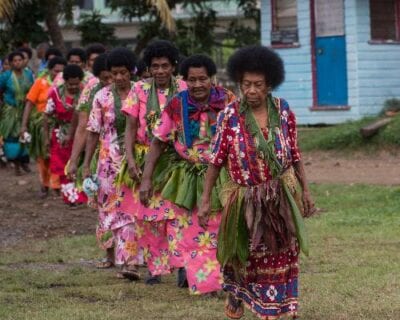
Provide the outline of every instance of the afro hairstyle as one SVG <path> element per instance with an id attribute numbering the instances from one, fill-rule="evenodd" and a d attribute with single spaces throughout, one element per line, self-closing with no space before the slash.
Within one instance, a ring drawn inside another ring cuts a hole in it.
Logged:
<path id="1" fill-rule="evenodd" d="M 217 71 L 217 69 L 216 65 L 212 59 L 208 56 L 203 54 L 196 54 L 187 58 L 181 63 L 180 68 L 180 73 L 183 77 L 184 80 L 187 80 L 189 69 L 190 67 L 199 68 L 203 67 L 206 69 L 207 73 L 208 76 L 211 77 L 215 75 Z"/>
<path id="2" fill-rule="evenodd" d="M 109 71 L 113 67 L 126 67 L 132 74 L 135 70 L 136 66 L 136 57 L 134 53 L 130 50 L 126 48 L 122 47 L 121 47 L 113 49 L 108 55 L 107 60 L 107 68 Z"/>
<path id="3" fill-rule="evenodd" d="M 101 54 L 95 58 L 93 65 L 93 73 L 95 77 L 99 77 L 102 71 L 106 71 L 108 70 L 107 65 L 107 61 L 108 55 L 109 54 L 103 53 Z"/>
<path id="4" fill-rule="evenodd" d="M 63 57 L 63 55 L 61 51 L 57 48 L 53 47 L 51 47 L 47 49 L 45 55 L 45 60 L 48 61 L 50 56 L 53 55 L 57 57 Z"/>
<path id="5" fill-rule="evenodd" d="M 141 59 L 137 62 L 137 68 L 136 75 L 140 77 L 147 69 L 148 67 L 144 61 L 145 60 Z"/>
<path id="6" fill-rule="evenodd" d="M 104 45 L 100 43 L 92 43 L 86 47 L 86 55 L 88 60 L 92 54 L 102 54 L 106 52 L 106 49 Z"/>
<path id="7" fill-rule="evenodd" d="M 227 65 L 227 71 L 230 78 L 235 82 L 240 82 L 242 79 L 245 72 L 257 73 L 258 74 L 263 74 L 268 85 L 273 89 L 279 86 L 284 80 L 285 74 L 283 61 L 279 55 L 272 50 L 264 46 L 258 45 L 251 45 L 253 46 L 248 46 L 238 49 L 229 59 Z"/>
<path id="8" fill-rule="evenodd" d="M 59 57 L 57 56 L 49 60 L 47 67 L 50 70 L 54 68 L 57 64 L 66 66 L 67 65 L 67 61 L 62 57 Z"/>
<path id="9" fill-rule="evenodd" d="M 165 40 L 157 40 L 150 43 L 145 49 L 143 53 L 143 59 L 147 66 L 151 66 L 152 60 L 154 58 L 160 58 L 164 57 L 168 59 L 173 66 L 177 66 L 179 59 L 179 51 L 174 44 L 169 41 Z"/>
<path id="10" fill-rule="evenodd" d="M 13 63 L 12 62 L 15 56 L 20 56 L 23 60 L 24 58 L 24 56 L 22 52 L 20 51 L 14 51 L 8 55 L 8 59 L 9 63 Z"/>
<path id="11" fill-rule="evenodd" d="M 72 65 L 72 64 L 66 66 L 63 71 L 63 78 L 66 82 L 69 79 L 74 78 L 78 78 L 81 80 L 83 79 L 84 75 L 83 70 L 77 65 Z"/>
<path id="12" fill-rule="evenodd" d="M 32 51 L 32 49 L 25 47 L 21 47 L 17 49 L 19 50 L 18 51 L 22 52 L 27 54 L 29 59 L 31 59 L 33 54 Z"/>
<path id="13" fill-rule="evenodd" d="M 71 56 L 76 55 L 74 56 L 79 56 L 82 62 L 85 63 L 86 63 L 87 59 L 86 52 L 81 48 L 72 48 L 67 54 L 67 60 L 69 60 Z"/>

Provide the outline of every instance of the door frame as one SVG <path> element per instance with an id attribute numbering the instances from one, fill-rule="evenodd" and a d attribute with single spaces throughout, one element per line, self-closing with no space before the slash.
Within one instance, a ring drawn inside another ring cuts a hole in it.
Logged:
<path id="1" fill-rule="evenodd" d="M 316 50 L 316 28 L 315 21 L 316 23 L 315 8 L 315 0 L 310 0 L 310 36 L 311 46 L 310 44 L 311 52 L 311 60 L 312 82 L 312 105 L 310 109 L 312 111 L 331 111 L 346 110 L 350 110 L 351 107 L 348 105 L 320 106 L 318 104 L 318 100 L 317 89 L 318 91 L 317 81 Z M 347 58 L 347 48 L 346 46 L 346 51 L 345 53 Z M 346 72 L 348 72 L 348 68 L 346 68 Z M 348 89 L 348 82 L 347 84 L 347 91 Z M 346 58 L 346 64 L 348 63 Z"/>

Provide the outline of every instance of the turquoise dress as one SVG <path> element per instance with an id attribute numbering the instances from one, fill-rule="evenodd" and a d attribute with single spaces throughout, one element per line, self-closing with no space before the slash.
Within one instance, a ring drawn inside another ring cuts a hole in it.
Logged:
<path id="1" fill-rule="evenodd" d="M 25 102 L 25 98 L 34 81 L 33 73 L 28 69 L 24 69 L 22 73 L 19 77 L 11 70 L 6 71 L 0 75 L 0 91 L 3 92 L 3 104 L 0 108 L 0 136 L 4 136 L 5 144 L 4 148 L 6 155 L 9 160 L 21 159 L 27 157 L 27 152 L 26 147 L 21 146 L 18 141 L 19 133 Z"/>

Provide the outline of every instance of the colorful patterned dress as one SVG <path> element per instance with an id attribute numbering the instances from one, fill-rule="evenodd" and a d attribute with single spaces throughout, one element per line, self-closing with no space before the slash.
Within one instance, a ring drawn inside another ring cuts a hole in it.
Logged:
<path id="1" fill-rule="evenodd" d="M 166 221 L 175 218 L 175 211 L 180 210 L 168 201 L 161 198 L 160 194 L 155 194 L 150 201 L 150 207 L 144 207 L 140 202 L 138 198 L 138 186 L 132 190 L 125 186 L 122 188 L 126 201 L 126 210 L 134 216 L 136 220 L 139 245 L 143 252 L 144 258 L 150 272 L 153 276 L 167 274 L 171 272 L 171 267 L 179 267 L 183 265 L 170 264 L 166 228 Z M 137 133 L 136 150 L 141 149 L 146 153 L 150 144 L 149 130 L 151 130 L 148 125 L 148 116 L 147 105 L 152 85 L 154 85 L 152 79 L 147 79 L 142 81 L 137 82 L 134 88 L 130 93 L 122 110 L 126 114 L 131 117 L 138 119 L 139 125 Z M 171 88 L 156 90 L 159 106 L 161 111 L 165 108 Z M 178 93 L 186 88 L 186 83 L 181 80 L 175 80 L 175 89 Z"/>
<path id="2" fill-rule="evenodd" d="M 60 87 L 56 88 L 54 87 L 50 90 L 45 112 L 48 117 L 50 126 L 52 127 L 51 132 L 49 156 L 50 171 L 52 175 L 58 176 L 61 187 L 61 191 L 65 202 L 69 204 L 78 203 L 85 203 L 87 199 L 86 195 L 77 189 L 74 182 L 70 181 L 65 174 L 65 167 L 71 155 L 73 141 L 72 139 L 67 142 L 63 142 L 69 130 L 78 97 L 71 97 L 66 95 L 64 85 Z"/>
<path id="3" fill-rule="evenodd" d="M 121 210 L 120 203 L 124 200 L 115 187 L 115 178 L 120 169 L 123 153 L 120 140 L 117 129 L 118 115 L 116 109 L 118 106 L 116 94 L 112 84 L 103 88 L 94 97 L 92 109 L 90 113 L 87 130 L 99 134 L 99 141 L 100 147 L 97 173 L 99 184 L 99 189 L 97 194 L 99 215 L 99 223 L 96 233 L 100 246 L 104 249 L 114 247 L 115 253 L 115 265 L 136 265 L 140 263 L 140 255 L 138 250 L 133 217 L 129 214 Z"/>
<path id="4" fill-rule="evenodd" d="M 249 255 L 245 266 L 240 271 L 241 281 L 235 276 L 232 266 L 228 264 L 224 269 L 224 290 L 241 299 L 259 318 L 267 320 L 278 319 L 282 316 L 297 317 L 298 301 L 299 246 L 292 232 L 287 246 L 272 251 L 272 241 L 264 240 L 255 246 L 250 242 Z M 252 135 L 247 128 L 244 113 L 239 111 L 240 103 L 236 102 L 227 107 L 219 116 L 216 135 L 213 141 L 213 154 L 210 163 L 218 167 L 226 166 L 232 181 L 239 187 L 254 191 L 260 190 L 271 181 L 271 173 L 266 160 L 262 158 L 256 147 L 256 143 Z M 277 98 L 273 99 L 280 123 L 280 128 L 275 138 L 275 150 L 278 161 L 285 168 L 290 168 L 292 164 L 300 160 L 300 154 L 297 144 L 296 119 L 285 100 Z M 263 215 L 272 219 L 270 211 L 264 211 Z M 262 129 L 262 133 L 267 140 L 268 134 L 266 129 Z M 247 219 L 245 225 L 249 225 Z M 248 214 L 245 210 L 246 219 Z"/>
<path id="5" fill-rule="evenodd" d="M 173 146 L 179 158 L 178 162 L 186 165 L 189 171 L 199 166 L 208 164 L 211 152 L 210 147 L 211 140 L 214 133 L 218 113 L 234 100 L 234 95 L 222 87 L 212 87 L 209 102 L 205 105 L 200 105 L 192 100 L 187 90 L 183 91 L 174 97 L 163 111 L 153 133 L 156 138 Z M 216 258 L 216 254 L 218 230 L 221 216 L 219 212 L 214 212 L 210 218 L 209 225 L 206 231 L 198 225 L 197 212 L 197 204 L 190 210 L 176 210 L 174 219 L 167 220 L 167 232 L 171 259 L 185 266 L 191 294 L 201 294 L 221 290 L 222 278 L 220 271 L 220 266 Z"/>
<path id="6" fill-rule="evenodd" d="M 0 91 L 2 92 L 4 105 L 1 106 L 0 129 L 0 134 L 4 139 L 5 147 L 4 145 L 5 150 L 10 149 L 6 146 L 15 146 L 17 150 L 10 160 L 18 160 L 22 162 L 29 162 L 28 152 L 26 147 L 19 144 L 19 136 L 22 116 L 24 110 L 26 94 L 27 94 L 34 81 L 32 72 L 28 69 L 24 69 L 19 77 L 14 71 L 10 70 L 0 74 Z M 5 156 L 9 156 L 8 151 Z"/>

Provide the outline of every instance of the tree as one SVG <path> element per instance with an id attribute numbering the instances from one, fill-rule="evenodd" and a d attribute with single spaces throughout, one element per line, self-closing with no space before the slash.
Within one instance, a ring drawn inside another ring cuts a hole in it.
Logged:
<path id="1" fill-rule="evenodd" d="M 8 26 L 13 27 L 16 22 L 21 23 L 25 23 L 29 29 L 29 25 L 24 21 L 17 20 L 19 17 L 20 8 L 25 5 L 33 5 L 40 9 L 42 14 L 41 19 L 36 21 L 37 23 L 44 22 L 53 45 L 65 51 L 65 46 L 63 37 L 59 23 L 60 18 L 63 17 L 67 21 L 72 20 L 72 8 L 75 3 L 75 0 L 60 0 L 62 1 L 54 0 L 3 0 L 0 4 L 0 18 L 3 18 L 6 22 Z M 29 14 L 29 10 L 24 13 Z M 32 33 L 30 35 L 32 38 Z"/>
<path id="2" fill-rule="evenodd" d="M 90 14 L 85 14 L 81 16 L 79 24 L 76 26 L 76 30 L 81 33 L 81 41 L 82 45 L 86 45 L 90 43 L 100 42 L 106 45 L 114 45 L 117 39 L 114 35 L 114 27 L 111 26 L 102 22 L 103 15 L 96 11 L 94 11 Z"/>

